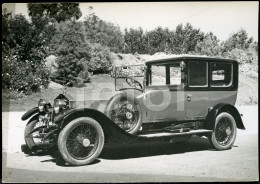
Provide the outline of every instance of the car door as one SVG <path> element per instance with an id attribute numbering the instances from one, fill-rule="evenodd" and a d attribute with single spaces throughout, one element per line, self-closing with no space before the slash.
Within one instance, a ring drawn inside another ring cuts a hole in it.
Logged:
<path id="1" fill-rule="evenodd" d="M 210 95 L 210 91 L 208 89 L 208 62 L 204 60 L 193 60 L 188 62 L 188 85 L 186 89 L 184 94 L 186 102 L 186 107 L 185 105 L 186 113 L 186 117 L 189 119 L 197 118 L 206 116 L 208 111 L 208 107 Z"/>
<path id="2" fill-rule="evenodd" d="M 186 74 L 186 69 L 182 68 L 181 69 L 181 65 L 185 65 L 185 62 L 181 61 L 176 61 L 178 62 L 171 63 L 168 67 L 167 65 L 169 72 L 169 76 L 170 80 L 169 81 L 169 90 L 171 94 L 171 101 L 170 108 L 168 108 L 168 119 L 173 122 L 185 120 L 186 119 L 185 112 L 185 95 L 184 97 L 185 92 L 184 90 L 185 86 Z"/>
<path id="3" fill-rule="evenodd" d="M 145 90 L 144 97 L 144 104 L 146 107 L 146 117 L 149 122 L 153 122 L 164 121 L 167 119 L 168 115 L 168 109 L 170 105 L 171 101 L 171 95 L 168 87 L 166 84 L 166 66 L 164 65 L 151 65 L 153 66 L 148 66 L 148 73 L 149 71 L 148 78 L 148 85 Z"/>

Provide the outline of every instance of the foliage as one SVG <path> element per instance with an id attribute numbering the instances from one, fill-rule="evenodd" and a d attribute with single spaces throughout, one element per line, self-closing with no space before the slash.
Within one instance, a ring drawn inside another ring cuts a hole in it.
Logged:
<path id="1" fill-rule="evenodd" d="M 253 42 L 253 38 L 248 38 L 248 36 L 247 32 L 243 29 L 242 29 L 237 32 L 230 35 L 230 36 L 227 40 L 222 43 L 223 47 L 223 52 L 227 52 L 232 50 L 233 49 L 237 48 L 238 49 L 247 49 L 252 42 Z"/>
<path id="2" fill-rule="evenodd" d="M 72 18 L 79 19 L 82 15 L 82 14 L 79 7 L 79 3 L 28 3 L 27 6 L 29 14 L 32 18 L 41 18 L 45 17 L 49 19 L 49 18 L 53 18 L 58 22 L 64 21 L 68 20 Z"/>
<path id="3" fill-rule="evenodd" d="M 59 24 L 57 28 L 57 32 L 53 38 L 50 45 L 55 53 L 54 54 L 58 57 L 56 62 L 58 63 L 57 71 L 52 77 L 54 81 L 63 84 L 69 83 L 74 85 L 81 86 L 84 82 L 88 82 L 90 77 L 88 72 L 107 72 L 111 69 L 112 61 L 110 55 L 110 50 L 106 47 L 96 43 L 92 44 L 86 38 L 83 22 L 67 21 Z"/>
<path id="4" fill-rule="evenodd" d="M 195 53 L 197 53 L 201 55 L 213 56 L 217 56 L 221 55 L 221 46 L 219 45 L 219 41 L 216 36 L 214 36 L 212 32 L 206 34 L 202 41 L 198 41 L 195 47 Z"/>
<path id="5" fill-rule="evenodd" d="M 177 54 L 187 54 L 192 52 L 196 50 L 195 49 L 197 42 L 202 41 L 204 37 L 204 33 L 201 32 L 200 29 L 193 28 L 193 26 L 189 23 L 187 23 L 183 29 L 183 24 L 179 24 L 176 28 L 175 33 L 173 39 L 173 44 L 172 53 Z"/>
<path id="6" fill-rule="evenodd" d="M 120 31 L 120 27 L 113 24 L 100 19 L 100 18 L 93 13 L 86 17 L 85 21 L 84 22 L 86 38 L 92 43 L 97 43 L 103 46 L 105 46 L 109 47 L 111 51 L 115 52 L 119 52 L 122 51 L 124 44 L 124 38 L 122 32 Z"/>
<path id="7" fill-rule="evenodd" d="M 257 54 L 258 52 L 258 42 L 254 41 L 256 42 L 252 42 L 254 43 L 250 44 L 249 49 L 253 49 Z"/>
<path id="8" fill-rule="evenodd" d="M 49 72 L 46 68 L 41 68 L 38 66 L 33 65 L 32 61 L 28 61 L 24 63 L 22 62 L 14 56 L 13 56 L 10 61 L 8 57 L 3 60 L 3 65 L 9 69 L 4 71 L 3 74 L 3 81 L 2 83 L 4 88 L 12 90 L 23 93 L 28 94 L 39 91 L 41 87 L 47 88 L 49 82 L 48 79 Z"/>
<path id="9" fill-rule="evenodd" d="M 110 54 L 110 50 L 106 47 L 104 47 L 99 44 L 93 44 L 92 46 L 92 50 L 90 62 L 88 64 L 89 71 L 93 72 L 108 73 L 112 68 L 112 59 Z"/>
<path id="10" fill-rule="evenodd" d="M 204 33 L 201 32 L 200 29 L 193 28 L 192 24 L 187 23 L 184 27 L 181 23 L 177 26 L 175 31 L 170 30 L 167 28 L 158 27 L 155 29 L 150 31 L 144 32 L 142 28 L 135 29 L 131 28 L 129 31 L 125 28 L 125 34 L 124 34 L 126 46 L 124 50 L 125 53 L 133 53 L 137 52 L 140 54 L 148 53 L 146 54 L 153 54 L 157 52 L 165 52 L 171 54 L 185 54 L 194 52 L 198 41 L 202 41 L 204 37 Z"/>
<path id="11" fill-rule="evenodd" d="M 11 36 L 9 21 L 10 22 L 9 20 L 11 16 L 11 13 L 7 12 L 7 8 L 3 9 L 2 16 L 2 55 L 4 54 L 8 54 L 10 50 L 10 46 L 13 41 L 12 37 Z"/>
<path id="12" fill-rule="evenodd" d="M 72 84 L 77 83 L 77 78 L 82 71 L 88 71 L 88 63 L 91 58 L 91 46 L 89 42 L 85 38 L 82 23 L 73 21 L 68 21 L 60 23 L 60 24 L 56 34 L 52 41 L 52 46 L 56 52 L 56 56 L 58 56 L 57 61 L 58 66 L 57 71 L 52 77 L 54 81 L 63 84 L 70 83 Z"/>
<path id="13" fill-rule="evenodd" d="M 7 89 L 28 94 L 38 91 L 42 87 L 47 87 L 49 81 L 48 78 L 48 71 L 45 70 L 44 59 L 46 55 L 46 50 L 47 50 L 44 39 L 46 29 L 38 30 L 33 23 L 31 23 L 22 15 L 16 15 L 12 18 L 5 12 L 3 12 L 2 19 L 3 20 L 2 27 L 3 38 L 2 45 L 2 62 L 3 66 L 2 83 L 3 89 Z M 38 20 L 39 24 L 40 24 L 41 20 Z M 45 28 L 49 29 L 50 27 Z"/>
<path id="14" fill-rule="evenodd" d="M 156 29 L 151 31 L 147 32 L 145 39 L 146 39 L 148 44 L 147 45 L 147 49 L 149 54 L 153 54 L 157 52 L 164 52 L 169 53 L 171 49 L 170 48 L 171 42 L 172 32 L 170 32 L 168 28 L 162 29 L 164 28 L 158 27 Z"/>
<path id="15" fill-rule="evenodd" d="M 127 53 L 132 53 L 139 52 L 137 53 L 141 54 L 147 53 L 147 48 L 146 48 L 148 43 L 147 42 L 145 39 L 145 36 L 142 28 L 140 27 L 137 29 L 130 28 L 130 30 L 125 29 L 124 37 L 125 43 L 124 52 Z"/>
<path id="16" fill-rule="evenodd" d="M 225 52 L 222 57 L 236 60 L 238 61 L 240 65 L 239 69 L 240 73 L 244 73 L 243 74 L 252 78 L 258 78 L 258 53 L 256 53 L 254 49 L 240 49 L 237 48 L 233 49 L 229 52 Z"/>

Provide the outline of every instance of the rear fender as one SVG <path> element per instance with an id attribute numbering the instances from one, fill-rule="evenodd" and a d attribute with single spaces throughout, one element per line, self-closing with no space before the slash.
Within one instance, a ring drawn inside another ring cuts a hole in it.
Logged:
<path id="1" fill-rule="evenodd" d="M 237 128 L 245 130 L 245 127 L 241 118 L 241 116 L 237 109 L 233 105 L 227 104 L 218 104 L 209 112 L 206 118 L 206 128 L 210 130 L 214 130 L 215 124 L 216 116 L 222 112 L 226 112 L 230 113 L 233 117 L 235 119 Z"/>
<path id="2" fill-rule="evenodd" d="M 92 118 L 98 122 L 101 126 L 104 132 L 105 138 L 106 141 L 110 142 L 125 142 L 134 141 L 139 138 L 126 132 L 117 125 L 109 118 L 104 114 L 97 110 L 93 109 L 86 108 L 82 108 L 80 109 L 74 109 L 69 111 L 65 114 L 61 116 L 56 119 L 55 123 L 60 125 L 60 129 L 62 130 L 65 126 L 73 120 L 80 117 L 88 117 Z"/>
<path id="3" fill-rule="evenodd" d="M 24 121 L 31 117 L 33 115 L 37 113 L 39 113 L 38 107 L 35 107 L 31 109 L 24 114 L 21 119 Z"/>

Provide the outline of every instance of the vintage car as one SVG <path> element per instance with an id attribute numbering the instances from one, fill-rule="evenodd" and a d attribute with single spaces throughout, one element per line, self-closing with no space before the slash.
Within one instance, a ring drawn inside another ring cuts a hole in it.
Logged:
<path id="1" fill-rule="evenodd" d="M 22 120 L 30 119 L 25 128 L 25 141 L 28 147 L 33 151 L 40 149 L 50 150 L 56 145 L 63 159 L 70 165 L 85 165 L 94 161 L 100 154 L 105 144 L 128 144 L 141 141 L 168 140 L 172 142 L 185 142 L 193 135 L 208 137 L 213 146 L 217 150 L 226 150 L 231 148 L 236 138 L 237 128 L 245 129 L 240 114 L 234 105 L 237 97 L 238 83 L 238 62 L 234 60 L 199 56 L 182 55 L 174 57 L 149 61 L 142 65 L 120 66 L 115 66 L 111 75 L 114 79 L 115 93 L 106 103 L 93 101 L 84 101 L 88 106 L 79 107 L 73 97 L 66 93 L 58 95 L 53 104 L 49 103 L 42 99 L 39 100 L 38 106 L 28 111 L 22 116 Z M 102 110 L 98 107 L 105 106 Z"/>

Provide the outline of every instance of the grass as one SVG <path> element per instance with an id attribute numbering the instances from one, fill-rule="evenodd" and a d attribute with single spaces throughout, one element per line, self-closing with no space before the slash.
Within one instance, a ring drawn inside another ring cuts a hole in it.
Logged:
<path id="1" fill-rule="evenodd" d="M 56 89 L 49 88 L 47 89 L 42 89 L 41 92 L 34 93 L 28 96 L 14 100 L 12 99 L 8 99 L 2 98 L 2 112 L 16 111 L 17 112 L 22 111 L 26 111 L 38 105 L 38 102 L 41 98 L 52 104 L 54 100 L 58 95 L 63 93 L 64 88 Z M 102 89 L 99 89 L 105 86 L 99 84 L 105 83 L 111 85 L 115 84 L 114 83 L 114 79 L 112 78 L 107 74 L 99 74 L 101 75 L 96 75 L 92 76 L 92 82 L 90 83 L 86 83 L 84 87 L 79 88 L 75 87 L 68 87 L 65 93 L 75 96 L 75 94 L 85 94 L 92 93 L 96 91 L 100 91 Z M 111 89 L 115 89 L 113 85 Z"/>

